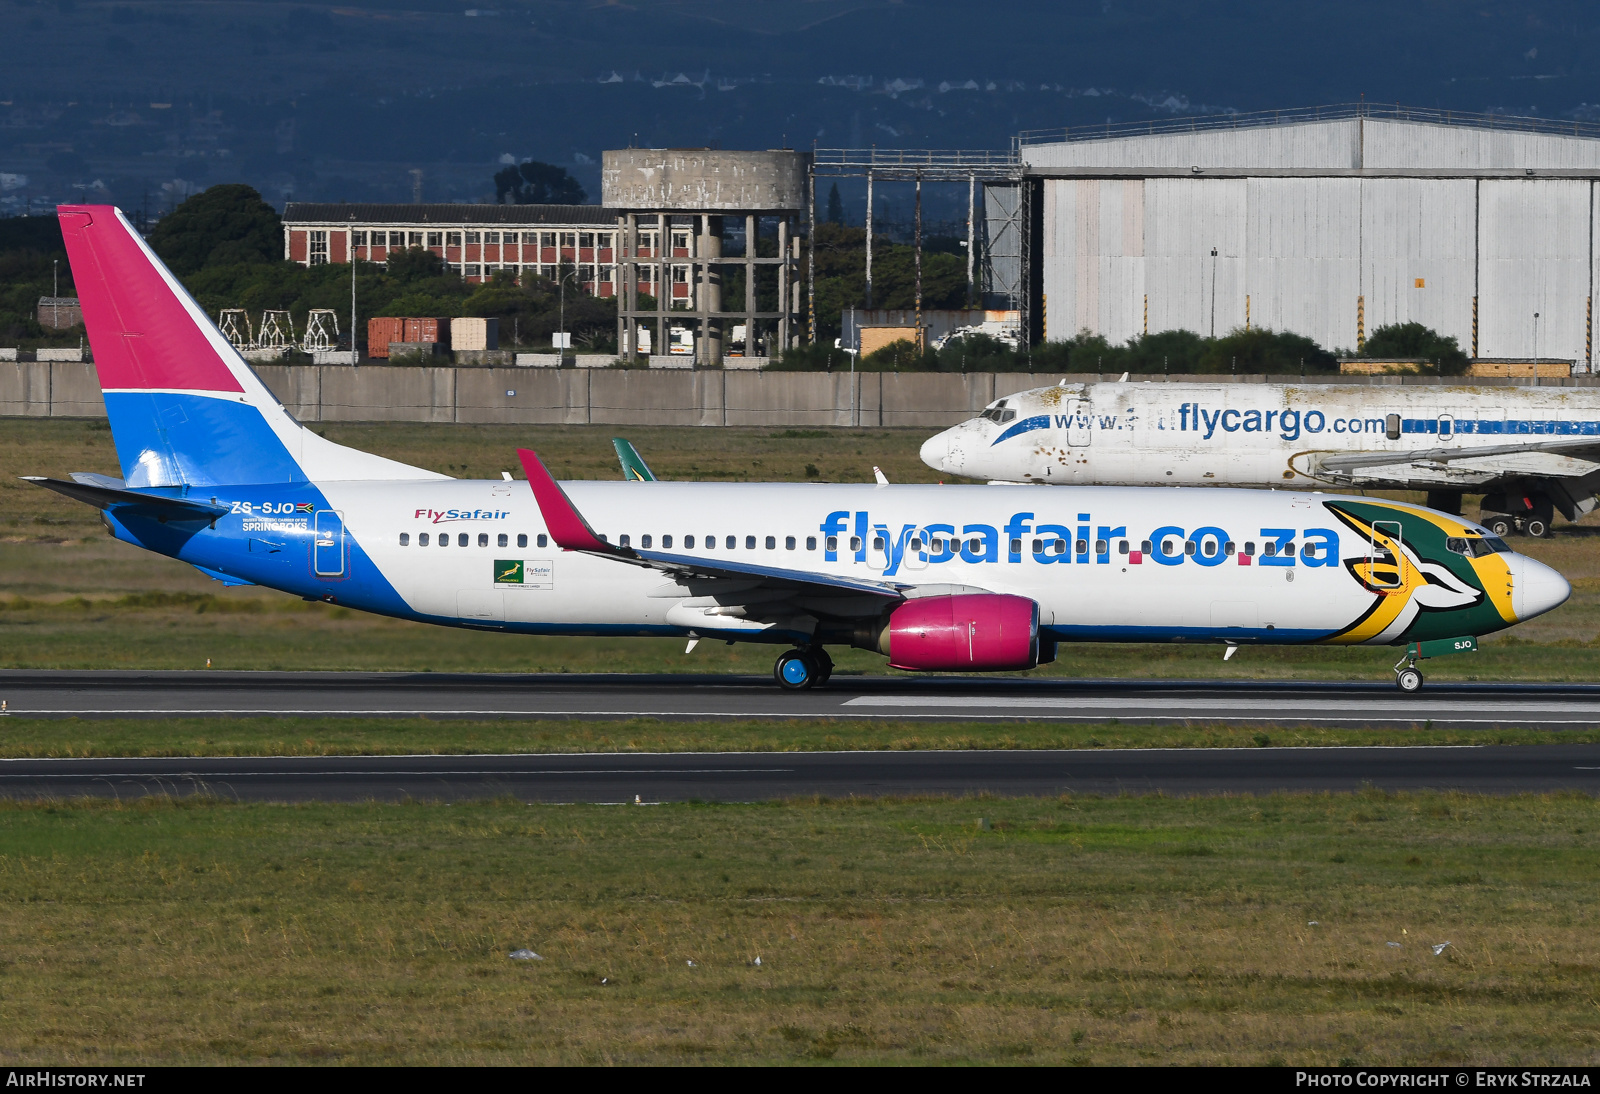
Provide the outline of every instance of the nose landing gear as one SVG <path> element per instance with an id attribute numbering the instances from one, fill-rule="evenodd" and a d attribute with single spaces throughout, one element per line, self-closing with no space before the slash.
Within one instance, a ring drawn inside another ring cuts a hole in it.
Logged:
<path id="1" fill-rule="evenodd" d="M 789 650 L 779 655 L 774 666 L 774 677 L 779 686 L 786 690 L 804 690 L 826 684 L 834 668 L 831 658 L 821 646 Z"/>

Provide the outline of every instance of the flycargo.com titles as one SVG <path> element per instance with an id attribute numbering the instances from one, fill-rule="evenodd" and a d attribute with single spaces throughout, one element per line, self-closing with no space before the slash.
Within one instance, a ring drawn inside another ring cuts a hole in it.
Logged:
<path id="1" fill-rule="evenodd" d="M 142 1088 L 145 1077 L 145 1073 L 95 1073 L 61 1072 L 42 1070 L 32 1071 L 12 1070 L 7 1073 L 6 1087 L 58 1088 L 80 1087 L 85 1088 Z"/>

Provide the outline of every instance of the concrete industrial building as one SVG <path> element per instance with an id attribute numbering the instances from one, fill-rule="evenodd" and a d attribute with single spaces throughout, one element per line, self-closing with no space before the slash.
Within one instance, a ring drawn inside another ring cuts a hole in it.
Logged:
<path id="1" fill-rule="evenodd" d="M 619 262 L 623 298 L 618 309 L 618 345 L 623 355 L 649 353 L 653 364 L 667 364 L 675 354 L 685 363 L 719 364 L 736 351 L 729 363 L 752 364 L 795 344 L 801 331 L 800 226 L 810 203 L 809 156 L 788 150 L 758 152 L 703 149 L 625 149 L 603 153 L 602 204 L 617 217 L 623 239 Z M 724 301 L 724 276 L 737 268 L 743 275 L 742 300 Z M 758 242 L 770 229 L 776 238 L 772 256 L 760 256 Z M 760 310 L 760 297 L 770 294 L 776 307 Z M 729 236 L 739 239 L 738 254 L 729 253 Z M 653 297 L 651 307 L 641 307 L 641 294 Z M 662 283 L 673 286 L 670 294 L 656 290 Z"/>
<path id="2" fill-rule="evenodd" d="M 1593 309 L 1596 287 L 1600 126 L 1429 111 L 1353 106 L 1020 135 L 1017 142 L 1021 191 L 1000 183 L 985 187 L 991 240 L 1014 228 L 1016 193 L 1027 208 L 1028 245 L 1019 279 L 1027 284 L 1031 340 L 1064 339 L 1086 330 L 1118 343 L 1141 333 L 1180 328 L 1211 335 L 1246 326 L 1294 331 L 1331 348 L 1354 349 L 1379 325 L 1416 321 L 1453 337 L 1473 358 L 1565 358 L 1583 372 L 1593 368 Z"/>

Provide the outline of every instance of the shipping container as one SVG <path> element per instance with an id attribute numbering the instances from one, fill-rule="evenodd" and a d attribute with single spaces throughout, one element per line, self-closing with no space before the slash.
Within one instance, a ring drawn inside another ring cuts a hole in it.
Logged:
<path id="1" fill-rule="evenodd" d="M 389 358 L 389 343 L 405 341 L 405 319 L 393 317 L 375 317 L 368 320 L 368 356 L 374 358 Z"/>
<path id="2" fill-rule="evenodd" d="M 442 343 L 445 348 L 449 348 L 451 344 L 451 320 L 447 318 L 427 317 L 423 318 L 406 318 L 405 323 L 405 342 L 425 342 Z"/>
<path id="3" fill-rule="evenodd" d="M 498 318 L 486 318 L 462 317 L 450 320 L 450 336 L 452 348 L 456 350 L 498 350 Z"/>

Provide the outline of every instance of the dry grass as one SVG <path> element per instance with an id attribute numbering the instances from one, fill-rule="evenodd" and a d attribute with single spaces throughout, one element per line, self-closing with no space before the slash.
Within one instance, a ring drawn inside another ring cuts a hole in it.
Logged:
<path id="1" fill-rule="evenodd" d="M 1593 1064 L 1599 1062 L 1596 803 L 1588 798 L 1372 794 L 1209 799 L 925 800 L 637 809 L 489 804 L 446 806 L 0 805 L 0 1056 L 9 1064 L 259 1062 L 444 1063 L 921 1062 Z M 546 960 L 513 963 L 506 953 L 525 945 Z"/>
<path id="2" fill-rule="evenodd" d="M 513 718 L 479 721 L 443 718 L 281 717 L 231 717 L 87 719 L 29 719 L 12 714 L 0 733 L 0 757 L 263 756 L 436 755 L 594 753 L 870 751 L 1020 749 L 1328 747 L 1337 746 L 1510 745 L 1600 743 L 1600 729 L 1535 730 L 1516 728 L 1437 729 L 1428 724 L 1396 728 L 1284 726 L 1206 722 L 1135 724 L 1122 723 L 1074 724 L 1043 720 L 995 722 L 865 720 L 841 718 L 688 720 L 633 718 L 612 720 Z"/>

